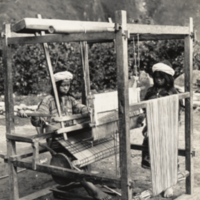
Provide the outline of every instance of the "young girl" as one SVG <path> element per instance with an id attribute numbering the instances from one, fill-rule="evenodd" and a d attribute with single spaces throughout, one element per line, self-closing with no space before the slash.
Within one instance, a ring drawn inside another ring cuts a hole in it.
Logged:
<path id="1" fill-rule="evenodd" d="M 174 86 L 174 73 L 175 73 L 169 61 L 166 60 L 156 64 L 152 67 L 153 75 L 153 77 L 154 85 L 148 89 L 144 99 L 145 100 L 153 99 L 162 97 L 170 95 L 177 94 L 178 93 Z M 142 162 L 141 164 L 143 168 L 147 168 L 150 169 L 150 159 L 149 152 L 147 151 L 142 151 Z M 144 136 L 143 145 L 143 146 L 148 147 L 148 135 L 147 126 L 145 126 L 142 132 Z M 173 191 L 171 187 L 170 189 L 166 190 L 164 196 L 167 197 L 171 196 L 173 195 Z"/>
<path id="2" fill-rule="evenodd" d="M 61 108 L 62 116 L 70 115 L 75 114 L 85 114 L 89 112 L 88 108 L 84 105 L 75 100 L 73 96 L 69 94 L 70 86 L 73 76 L 70 72 L 66 71 L 62 72 L 59 72 L 55 74 L 54 75 L 54 79 L 56 83 L 57 90 Z M 51 94 L 50 94 L 45 97 L 40 103 L 37 110 L 38 113 L 48 114 L 52 117 L 58 116 L 58 111 L 56 106 L 54 93 L 52 89 Z M 42 126 L 44 122 L 49 123 L 56 128 L 60 128 L 60 123 L 56 123 L 54 122 L 48 121 L 48 118 L 32 117 L 31 116 L 31 121 L 34 126 Z M 63 125 L 67 126 L 72 125 L 68 122 Z"/>

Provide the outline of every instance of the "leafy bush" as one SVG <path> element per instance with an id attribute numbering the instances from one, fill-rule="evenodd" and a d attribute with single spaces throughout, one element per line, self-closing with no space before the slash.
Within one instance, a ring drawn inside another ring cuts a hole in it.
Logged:
<path id="1" fill-rule="evenodd" d="M 43 48 L 39 43 L 35 45 L 12 45 L 13 67 L 13 88 L 15 93 L 23 95 L 32 94 L 47 93 L 51 87 L 50 79 L 48 73 L 46 61 Z M 129 72 L 131 76 L 134 72 L 134 66 L 136 62 L 138 66 L 138 70 L 144 70 L 150 74 L 152 65 L 162 60 L 166 59 L 171 62 L 176 72 L 175 77 L 179 76 L 183 71 L 183 62 L 184 42 L 181 40 L 167 40 L 165 41 L 152 41 L 135 43 L 135 50 L 134 50 L 132 41 L 128 43 Z M 98 43 L 89 45 L 89 65 L 90 71 L 91 89 L 95 89 L 97 91 L 112 89 L 116 89 L 116 54 L 113 43 L 107 43 L 97 44 Z M 70 70 L 74 75 L 74 79 L 71 87 L 72 93 L 80 93 L 83 83 L 82 78 L 82 72 L 80 48 L 78 43 L 50 43 L 49 48 L 51 61 L 54 73 L 61 70 Z M 200 56 L 199 51 L 200 47 L 199 42 L 196 42 L 194 46 L 194 68 L 199 70 L 200 60 Z M 0 93 L 2 94 L 4 90 L 3 69 L 2 57 L 0 57 Z"/>

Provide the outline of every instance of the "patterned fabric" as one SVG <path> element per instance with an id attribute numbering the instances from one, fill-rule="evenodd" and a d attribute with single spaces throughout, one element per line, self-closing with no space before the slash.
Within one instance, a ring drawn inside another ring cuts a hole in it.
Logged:
<path id="1" fill-rule="evenodd" d="M 67 116 L 75 114 L 81 114 L 88 113 L 88 108 L 84 105 L 80 103 L 71 96 L 63 96 L 60 103 L 61 108 L 62 116 Z M 53 117 L 54 117 L 58 116 L 58 112 L 57 110 L 55 101 L 53 96 L 52 95 L 48 95 L 41 101 L 38 107 L 37 112 L 43 113 L 45 114 L 49 114 Z M 32 116 L 31 121 L 34 126 L 41 126 L 42 124 L 42 120 L 40 119 L 44 119 L 44 120 L 52 125 L 56 123 L 51 122 L 50 118 L 37 118 L 33 117 Z M 69 126 L 71 124 L 69 123 L 67 124 L 65 124 L 65 126 Z"/>
<path id="2" fill-rule="evenodd" d="M 159 194 L 163 191 L 177 183 L 177 165 L 178 153 L 177 155 L 178 149 L 178 124 L 179 126 L 178 117 L 178 95 L 171 95 L 164 98 L 160 98 L 148 101 L 147 106 L 147 119 L 149 149 L 150 155 L 151 164 L 152 184 L 153 195 L 155 196 Z"/>

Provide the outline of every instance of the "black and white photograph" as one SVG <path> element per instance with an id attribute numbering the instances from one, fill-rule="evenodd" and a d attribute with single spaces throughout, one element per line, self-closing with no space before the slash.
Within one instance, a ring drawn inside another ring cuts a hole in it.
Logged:
<path id="1" fill-rule="evenodd" d="M 0 0 L 0 200 L 200 200 L 200 0 L 38 0 Z"/>

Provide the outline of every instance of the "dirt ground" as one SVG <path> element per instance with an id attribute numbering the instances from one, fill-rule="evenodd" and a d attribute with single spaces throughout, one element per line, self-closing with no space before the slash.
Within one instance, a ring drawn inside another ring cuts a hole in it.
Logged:
<path id="1" fill-rule="evenodd" d="M 19 177 L 18 181 L 20 198 L 22 197 L 47 187 L 55 185 L 55 183 L 50 175 L 22 169 L 17 169 L 21 171 L 18 176 Z M 132 167 L 131 178 L 135 185 L 133 192 L 134 194 L 151 188 L 151 184 L 150 171 L 144 169 L 140 167 L 141 159 L 141 151 L 131 150 L 131 159 Z M 200 110 L 196 109 L 194 112 L 194 130 L 193 145 L 195 149 L 196 153 L 194 160 L 194 184 L 195 192 L 200 191 L 200 158 L 199 154 L 200 148 L 200 124 L 199 120 L 200 116 Z M 115 156 L 108 158 L 92 164 L 92 172 L 95 173 L 101 174 L 105 176 L 116 176 Z M 7 170 L 7 164 L 5 164 L 3 159 L 0 158 L 0 200 L 9 200 L 9 192 L 8 188 L 9 184 L 9 180 Z M 26 135 L 31 135 L 36 133 L 35 129 L 30 123 L 27 119 L 23 119 L 24 121 L 17 119 L 16 122 L 16 133 L 20 133 Z M 5 120 L 0 118 L 0 154 L 6 153 L 5 125 Z M 131 132 L 131 143 L 141 144 L 143 137 L 141 133 L 141 127 L 132 131 Z M 181 195 L 185 193 L 185 180 L 177 184 L 174 188 L 174 194 L 173 198 L 167 198 L 169 199 L 174 199 Z M 181 125 L 179 131 L 179 147 L 184 149 L 184 118 L 182 113 Z M 48 163 L 50 159 L 50 153 L 41 154 L 40 161 L 44 163 Z M 23 152 L 28 146 L 27 144 L 17 143 L 17 148 L 19 152 Z M 185 168 L 185 161 L 184 157 L 179 157 L 180 169 L 182 172 Z M 44 197 L 38 199 L 42 200 L 55 200 L 51 194 L 49 197 Z M 161 194 L 160 196 L 152 198 L 153 199 L 161 200 L 166 198 L 163 198 Z"/>

